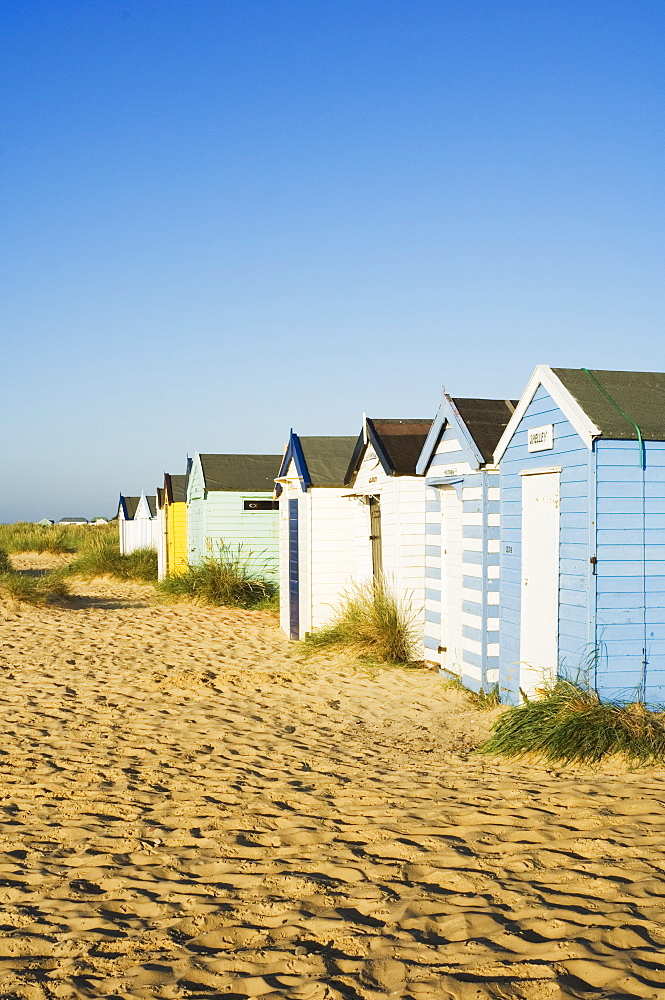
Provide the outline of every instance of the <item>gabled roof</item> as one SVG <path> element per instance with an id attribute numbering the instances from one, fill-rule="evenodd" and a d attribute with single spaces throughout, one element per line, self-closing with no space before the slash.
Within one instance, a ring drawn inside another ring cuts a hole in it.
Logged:
<path id="1" fill-rule="evenodd" d="M 186 501 L 186 489 L 187 475 L 175 475 L 164 473 L 164 492 L 169 503 L 178 503 Z"/>
<path id="2" fill-rule="evenodd" d="M 157 487 L 156 493 L 157 505 L 159 509 L 162 509 L 164 505 L 164 498 L 165 492 L 163 488 Z"/>
<path id="3" fill-rule="evenodd" d="M 282 460 L 278 478 L 285 476 L 292 461 L 294 462 L 303 490 L 315 487 L 339 488 L 344 485 L 345 475 L 356 441 L 356 437 L 319 436 L 300 436 L 291 431 L 289 441 Z M 278 483 L 277 496 L 281 492 Z"/>
<path id="4" fill-rule="evenodd" d="M 123 496 L 121 493 L 119 500 L 118 513 L 122 510 L 125 520 L 133 520 L 141 498 L 140 496 Z"/>
<path id="5" fill-rule="evenodd" d="M 367 446 L 371 443 L 386 474 L 391 476 L 416 475 L 416 465 L 432 423 L 431 419 L 414 418 L 410 419 L 365 418 L 366 436 L 363 430 L 359 436 L 345 477 L 345 484 L 350 483 L 361 465 Z"/>
<path id="6" fill-rule="evenodd" d="M 638 425 L 644 440 L 665 440 L 665 373 L 552 368 L 551 370 L 599 429 L 603 437 L 619 440 L 636 439 L 637 434 L 633 425 L 617 409 L 612 400 Z"/>
<path id="7" fill-rule="evenodd" d="M 204 482 L 204 488 L 208 491 L 254 492 L 273 492 L 274 482 L 282 459 L 281 455 L 250 455 L 199 454 Z"/>
<path id="8" fill-rule="evenodd" d="M 121 493 L 119 501 L 118 512 L 122 510 L 126 520 L 133 520 L 136 514 L 142 498 L 141 496 L 123 496 Z M 156 500 L 156 496 L 144 496 L 148 506 L 151 517 L 155 517 L 157 511 Z"/>
<path id="9" fill-rule="evenodd" d="M 64 517 L 59 520 L 58 524 L 68 524 L 66 523 L 75 524 L 85 524 L 89 523 L 87 518 L 83 517 Z"/>
<path id="10" fill-rule="evenodd" d="M 539 387 L 543 386 L 589 448 L 596 437 L 617 440 L 638 440 L 637 425 L 644 440 L 665 440 L 665 373 L 556 368 L 540 364 L 532 376 L 514 414 L 496 447 L 495 462 L 500 460 Z"/>
<path id="11" fill-rule="evenodd" d="M 494 450 L 498 442 L 518 404 L 518 400 L 504 400 L 463 398 L 455 397 L 453 402 L 463 420 L 482 456 L 486 463 L 492 463 Z"/>
<path id="12" fill-rule="evenodd" d="M 517 406 L 517 401 L 501 399 L 487 399 L 452 397 L 444 393 L 444 398 L 430 431 L 417 464 L 418 474 L 425 474 L 438 448 L 441 438 L 449 423 L 454 422 L 464 438 L 473 464 L 477 463 L 478 467 L 492 462 L 494 450 Z"/>

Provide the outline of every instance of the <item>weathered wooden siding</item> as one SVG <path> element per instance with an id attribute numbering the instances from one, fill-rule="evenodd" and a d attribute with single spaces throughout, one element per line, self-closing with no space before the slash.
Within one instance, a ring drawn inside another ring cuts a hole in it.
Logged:
<path id="1" fill-rule="evenodd" d="M 593 494 L 593 452 L 589 450 L 542 384 L 536 392 L 500 462 L 501 514 L 500 575 L 501 580 L 500 633 L 500 687 L 502 700 L 515 705 L 519 700 L 522 473 L 533 468 L 561 467 L 560 490 L 559 619 L 559 672 L 574 677 L 593 655 L 595 647 L 594 617 L 595 613 L 594 581 L 591 570 L 590 532 L 595 515 L 590 498 Z M 554 448 L 546 451 L 529 453 L 527 449 L 527 433 L 530 428 L 554 424 Z"/>
<path id="2" fill-rule="evenodd" d="M 665 442 L 645 442 L 646 468 L 640 467 L 638 441 L 615 441 L 599 439 L 596 444 L 597 512 L 596 539 L 597 574 L 595 579 L 597 618 L 596 645 L 598 652 L 596 683 L 601 698 L 625 702 L 641 697 L 653 707 L 665 705 Z"/>

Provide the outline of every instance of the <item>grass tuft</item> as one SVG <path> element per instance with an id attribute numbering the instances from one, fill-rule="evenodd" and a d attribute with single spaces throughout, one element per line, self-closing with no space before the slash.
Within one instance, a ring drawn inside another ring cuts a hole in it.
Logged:
<path id="1" fill-rule="evenodd" d="M 45 605 L 51 603 L 60 603 L 66 599 L 70 593 L 68 584 L 65 578 L 65 572 L 58 570 L 38 577 L 34 577 L 10 570 L 0 574 L 0 598 L 36 605 Z"/>
<path id="2" fill-rule="evenodd" d="M 416 638 L 416 616 L 411 610 L 400 604 L 384 581 L 370 581 L 352 588 L 346 596 L 333 621 L 330 625 L 312 632 L 302 642 L 302 647 L 312 654 L 328 647 L 347 648 L 356 655 L 370 657 L 382 662 L 393 663 L 408 663 L 413 661 Z"/>
<path id="3" fill-rule="evenodd" d="M 518 757 L 535 755 L 549 762 L 593 764 L 610 755 L 622 755 L 629 763 L 641 765 L 665 762 L 665 715 L 648 711 L 642 704 L 619 706 L 602 703 L 595 691 L 586 689 L 566 680 L 560 680 L 544 691 L 543 697 L 509 709 L 499 717 L 488 740 L 477 749 L 478 753 Z"/>
<path id="4" fill-rule="evenodd" d="M 100 533 L 88 537 L 86 546 L 78 557 L 70 566 L 70 571 L 88 577 L 111 575 L 120 579 L 147 582 L 154 582 L 157 578 L 157 552 L 153 549 L 138 549 L 127 555 L 122 555 L 119 550 L 117 535 L 107 532 L 105 528 L 98 528 L 94 526 L 87 531 Z"/>
<path id="5" fill-rule="evenodd" d="M 278 589 L 276 584 L 263 578 L 253 553 L 244 554 L 241 546 L 236 549 L 220 543 L 217 555 L 208 557 L 201 564 L 189 567 L 186 571 L 167 577 L 158 584 L 158 592 L 167 600 L 190 599 L 202 604 L 267 610 L 276 608 Z"/>

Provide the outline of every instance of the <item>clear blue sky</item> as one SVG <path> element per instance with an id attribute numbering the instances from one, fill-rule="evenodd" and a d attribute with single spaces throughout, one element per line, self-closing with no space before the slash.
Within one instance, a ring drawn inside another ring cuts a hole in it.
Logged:
<path id="1" fill-rule="evenodd" d="M 302 434 L 354 434 L 363 412 L 387 417 L 434 416 L 443 383 L 452 395 L 518 397 L 536 364 L 665 371 L 665 3 L 654 0 L 148 0 L 5 0 L 0 9 L 0 307 L 2 351 L 0 520 L 114 512 L 118 493 L 153 492 L 165 471 L 184 472 L 185 455 L 197 452 L 280 452 L 291 425 Z"/>

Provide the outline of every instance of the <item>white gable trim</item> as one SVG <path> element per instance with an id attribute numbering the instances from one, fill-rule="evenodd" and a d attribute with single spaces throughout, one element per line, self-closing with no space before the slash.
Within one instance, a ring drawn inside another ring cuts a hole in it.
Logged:
<path id="1" fill-rule="evenodd" d="M 454 423 L 458 428 L 466 446 L 479 467 L 485 465 L 484 460 L 452 398 L 448 394 L 444 393 L 443 401 L 426 439 L 416 466 L 416 475 L 426 475 L 431 461 L 436 454 L 439 441 L 446 429 L 446 425 Z"/>
<path id="2" fill-rule="evenodd" d="M 152 515 L 145 494 L 142 493 L 134 516 L 134 520 L 141 519 L 152 519 Z"/>
<path id="3" fill-rule="evenodd" d="M 593 422 L 548 365 L 539 365 L 534 372 L 498 444 L 494 454 L 494 464 L 499 463 L 522 420 L 538 388 L 542 385 L 566 417 L 585 444 L 590 449 L 595 438 L 601 436 L 601 431 Z"/>

